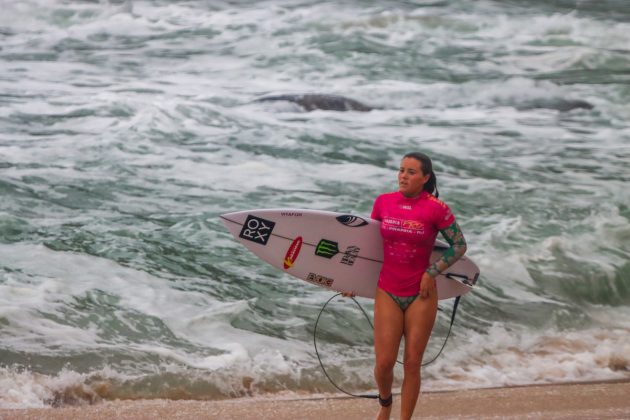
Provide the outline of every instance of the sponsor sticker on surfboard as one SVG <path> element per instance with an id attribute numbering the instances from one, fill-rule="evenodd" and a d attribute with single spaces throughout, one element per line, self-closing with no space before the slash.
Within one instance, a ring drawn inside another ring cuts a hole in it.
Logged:
<path id="1" fill-rule="evenodd" d="M 301 236 L 297 236 L 291 244 L 285 255 L 283 265 L 284 269 L 288 269 L 292 267 L 296 260 L 299 254 L 303 241 Z"/>
<path id="2" fill-rule="evenodd" d="M 239 237 L 243 239 L 258 243 L 262 245 L 266 245 L 270 237 L 276 222 L 274 222 L 249 214 L 240 232 Z"/>

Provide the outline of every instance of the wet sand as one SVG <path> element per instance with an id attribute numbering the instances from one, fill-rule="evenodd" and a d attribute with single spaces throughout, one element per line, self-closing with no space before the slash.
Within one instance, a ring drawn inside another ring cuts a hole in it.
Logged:
<path id="1" fill-rule="evenodd" d="M 414 418 L 433 419 L 483 419 L 502 418 L 537 419 L 630 419 L 630 381 L 532 386 L 424 393 L 419 401 Z M 321 420 L 326 419 L 361 420 L 374 418 L 378 406 L 375 400 L 352 398 L 336 395 L 296 398 L 279 397 L 273 398 L 245 398 L 216 401 L 163 400 L 113 401 L 104 401 L 90 406 L 16 410 L 0 409 L 0 419 L 104 419 L 279 419 L 304 419 Z M 400 400 L 395 396 L 392 419 L 398 418 Z"/>

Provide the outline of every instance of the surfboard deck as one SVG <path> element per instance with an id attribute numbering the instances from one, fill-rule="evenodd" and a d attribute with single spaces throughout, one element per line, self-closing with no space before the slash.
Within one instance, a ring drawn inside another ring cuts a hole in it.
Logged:
<path id="1" fill-rule="evenodd" d="M 374 298 L 383 258 L 383 245 L 380 233 L 380 221 L 348 214 L 325 211 L 287 208 L 283 209 L 256 209 L 223 214 L 220 219 L 235 239 L 264 261 L 289 274 L 312 284 L 340 292 L 353 292 L 358 296 Z M 439 299 L 446 299 L 465 294 L 471 290 L 479 275 L 479 269 L 473 261 L 464 256 L 436 278 Z M 431 262 L 436 261 L 449 246 L 443 242 L 437 241 L 431 256 Z"/>

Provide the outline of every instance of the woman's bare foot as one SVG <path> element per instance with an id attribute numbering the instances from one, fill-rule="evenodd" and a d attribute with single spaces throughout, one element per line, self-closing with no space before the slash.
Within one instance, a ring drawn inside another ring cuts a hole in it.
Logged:
<path id="1" fill-rule="evenodd" d="M 387 406 L 389 407 L 381 407 L 377 415 L 376 420 L 389 420 L 391 412 L 392 406 Z"/>

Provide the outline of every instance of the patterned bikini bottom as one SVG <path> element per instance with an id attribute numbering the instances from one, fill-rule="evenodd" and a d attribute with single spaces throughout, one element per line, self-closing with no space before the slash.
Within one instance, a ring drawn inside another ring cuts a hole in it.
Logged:
<path id="1" fill-rule="evenodd" d="M 412 302 L 418 297 L 418 295 L 406 296 L 398 296 L 393 294 L 389 292 L 386 292 L 398 305 L 403 312 L 407 309 Z"/>

